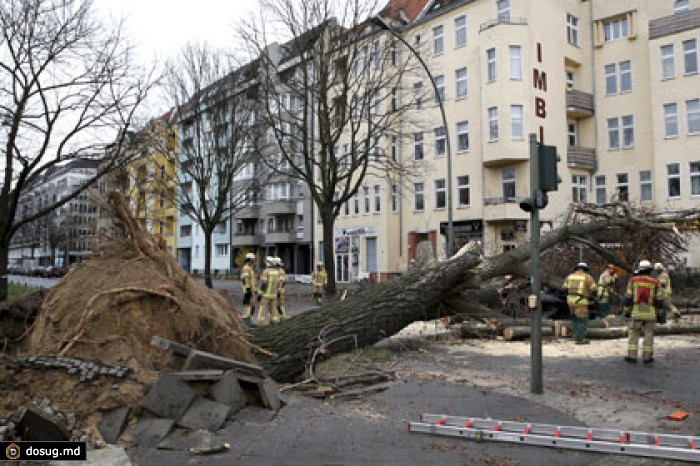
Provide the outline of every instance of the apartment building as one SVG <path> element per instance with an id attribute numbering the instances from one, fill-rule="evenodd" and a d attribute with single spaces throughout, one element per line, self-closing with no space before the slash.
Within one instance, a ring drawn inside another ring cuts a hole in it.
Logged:
<path id="1" fill-rule="evenodd" d="M 9 261 L 11 266 L 30 268 L 40 266 L 62 266 L 82 261 L 85 257 L 90 255 L 97 240 L 96 234 L 97 206 L 97 186 L 89 188 L 54 211 L 21 227 L 13 238 L 10 246 Z M 25 218 L 66 197 L 87 180 L 95 176 L 100 160 L 85 159 L 72 161 L 64 165 L 51 169 L 23 192 L 17 212 L 20 218 Z"/>
<path id="2" fill-rule="evenodd" d="M 700 39 L 700 0 L 430 0 L 413 23 L 393 22 L 395 30 L 420 53 L 428 65 L 444 107 L 448 127 L 444 126 L 437 98 L 417 100 L 415 114 L 408 116 L 399 136 L 391 136 L 382 141 L 386 152 L 421 163 L 423 176 L 408 183 L 388 183 L 381 177 L 369 177 L 357 196 L 342 210 L 336 225 L 336 280 L 349 282 L 369 275 L 377 279 L 407 269 L 421 240 L 431 240 L 439 257 L 445 257 L 445 234 L 450 202 L 455 234 L 453 250 L 470 241 L 479 242 L 487 256 L 509 250 L 528 238 L 530 216 L 518 208 L 518 199 L 530 195 L 528 134 L 558 148 L 560 184 L 558 191 L 550 193 L 548 207 L 541 212 L 541 229 L 559 226 L 571 202 L 604 203 L 615 199 L 655 209 L 678 209 L 698 206 L 700 191 L 700 155 L 696 138 L 700 133 L 700 78 L 698 74 L 697 44 Z M 401 99 L 432 87 L 426 73 L 417 73 L 401 82 Z M 689 265 L 700 264 L 700 255 L 693 247 L 687 258 Z M 380 39 L 387 47 L 393 39 L 385 31 Z"/>
<path id="3" fill-rule="evenodd" d="M 147 139 L 143 146 L 145 151 L 127 167 L 127 196 L 131 212 L 140 223 L 143 228 L 155 236 L 162 238 L 165 242 L 168 252 L 174 256 L 176 251 L 176 236 L 177 174 L 177 149 L 178 145 L 177 114 L 172 110 L 152 121 L 141 131 L 142 137 Z"/>
<path id="4" fill-rule="evenodd" d="M 267 256 L 279 256 L 289 274 L 309 274 L 312 268 L 311 256 L 312 216 L 311 200 L 306 186 L 288 174 L 283 160 L 275 150 L 270 127 L 264 127 L 258 105 L 269 105 L 271 102 L 261 102 L 259 75 L 261 71 L 258 61 L 254 61 L 233 71 L 221 82 L 212 86 L 223 85 L 225 81 L 231 82 L 236 94 L 245 96 L 249 125 L 256 141 L 241 149 L 247 160 L 236 173 L 233 181 L 234 189 L 230 192 L 231 216 L 217 226 L 212 237 L 212 272 L 222 274 L 242 269 L 245 253 L 254 252 L 260 261 Z M 184 269 L 196 273 L 204 270 L 204 237 L 201 227 L 193 220 L 186 206 L 180 205 L 177 217 L 177 258 Z M 197 117 L 195 113 L 185 111 L 180 118 L 180 164 L 187 164 L 188 149 L 206 138 L 206 123 L 204 132 L 197 130 Z M 292 71 L 298 64 L 288 53 L 294 48 L 274 43 L 266 51 L 266 58 L 275 62 L 281 73 Z M 299 111 L 306 101 L 280 91 L 281 100 L 274 105 L 282 105 L 289 112 Z M 197 188 L 197 181 L 180 170 L 180 190 L 188 193 Z M 224 137 L 216 137 L 219 147 L 231 147 L 232 139 Z M 286 124 L 280 121 L 280 129 L 285 131 Z M 230 118 L 237 118 L 232 110 Z M 220 122 L 223 127 L 231 122 Z"/>

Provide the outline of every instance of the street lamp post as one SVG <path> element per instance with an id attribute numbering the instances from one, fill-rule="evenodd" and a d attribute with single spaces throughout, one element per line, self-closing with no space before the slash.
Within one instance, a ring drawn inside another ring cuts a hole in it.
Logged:
<path id="1" fill-rule="evenodd" d="M 452 190 L 452 166 L 451 145 L 449 135 L 449 130 L 442 97 L 439 92 L 437 85 L 431 72 L 427 65 L 418 52 L 379 16 L 376 16 L 371 19 L 373 23 L 383 30 L 387 31 L 407 47 L 419 61 L 426 73 L 431 83 L 437 99 L 441 113 L 445 134 L 447 165 L 447 204 L 448 216 L 446 238 L 446 258 L 452 257 L 452 252 L 454 236 L 453 217 Z"/>

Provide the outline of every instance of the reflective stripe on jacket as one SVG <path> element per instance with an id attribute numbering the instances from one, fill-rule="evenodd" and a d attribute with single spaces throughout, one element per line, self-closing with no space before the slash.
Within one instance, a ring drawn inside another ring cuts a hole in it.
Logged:
<path id="1" fill-rule="evenodd" d="M 658 275 L 658 279 L 660 287 L 661 287 L 660 294 L 663 294 L 665 296 L 670 296 L 672 293 L 671 281 L 668 272 L 664 271 Z"/>
<path id="2" fill-rule="evenodd" d="M 243 288 L 250 288 L 252 293 L 256 293 L 256 279 L 254 269 L 250 265 L 246 264 L 242 269 L 241 275 L 241 279 L 243 282 Z"/>
<path id="3" fill-rule="evenodd" d="M 325 286 L 327 283 L 327 274 L 325 270 L 320 270 L 322 271 L 314 271 L 312 274 L 312 284 L 316 286 Z"/>
<path id="4" fill-rule="evenodd" d="M 631 319 L 644 320 L 656 320 L 656 314 L 655 301 L 659 294 L 659 281 L 646 275 L 642 275 L 631 278 L 627 286 L 626 296 L 631 297 L 633 302 L 631 314 Z"/>
<path id="5" fill-rule="evenodd" d="M 274 269 L 266 268 L 263 272 L 260 279 L 261 285 L 265 287 L 261 290 L 264 298 L 276 298 L 279 286 L 279 272 Z"/>
<path id="6" fill-rule="evenodd" d="M 565 279 L 563 286 L 568 292 L 567 299 L 567 304 L 572 305 L 588 305 L 588 298 L 595 292 L 596 288 L 595 282 L 591 276 L 583 271 L 578 270 L 570 275 Z"/>
<path id="7" fill-rule="evenodd" d="M 599 276 L 598 287 L 598 299 L 603 303 L 608 303 L 609 299 L 611 293 L 612 287 L 615 282 L 615 278 L 607 269 Z"/>

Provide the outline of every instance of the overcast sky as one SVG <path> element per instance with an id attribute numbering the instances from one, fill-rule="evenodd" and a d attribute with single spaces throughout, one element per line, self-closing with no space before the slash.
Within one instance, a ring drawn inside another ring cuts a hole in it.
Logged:
<path id="1" fill-rule="evenodd" d="M 165 59 L 176 54 L 187 41 L 206 41 L 215 46 L 224 47 L 229 44 L 233 35 L 233 26 L 236 21 L 255 12 L 258 4 L 257 0 L 95 0 L 95 5 L 106 15 L 125 18 L 128 33 L 146 59 L 156 56 Z"/>

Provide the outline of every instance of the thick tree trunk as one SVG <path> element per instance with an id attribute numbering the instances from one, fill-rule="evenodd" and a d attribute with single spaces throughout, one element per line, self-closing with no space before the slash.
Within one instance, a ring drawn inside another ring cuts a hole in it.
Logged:
<path id="1" fill-rule="evenodd" d="M 427 269 L 415 268 L 396 280 L 384 283 L 361 292 L 347 300 L 331 303 L 320 308 L 300 314 L 280 324 L 253 329 L 250 336 L 252 342 L 273 353 L 276 357 L 267 357 L 260 354 L 256 356 L 266 368 L 270 376 L 279 381 L 291 381 L 304 373 L 312 362 L 324 356 L 371 345 L 396 333 L 414 321 L 432 319 L 439 316 L 440 303 L 444 297 L 458 291 L 473 274 L 470 270 L 482 261 L 478 253 L 468 252 L 462 255 Z"/>
<path id="2" fill-rule="evenodd" d="M 328 283 L 326 289 L 326 295 L 333 296 L 336 292 L 336 279 L 334 251 L 334 228 L 335 218 L 333 215 L 332 211 L 327 212 L 321 209 L 320 214 L 323 228 L 323 257 L 324 267 L 327 273 Z M 316 268 L 315 264 L 312 265 L 314 271 Z"/>
<path id="3" fill-rule="evenodd" d="M 8 281 L 7 276 L 9 257 L 9 248 L 6 244 L 1 244 L 0 247 L 0 302 L 7 300 L 8 296 Z"/>
<path id="4" fill-rule="evenodd" d="M 531 334 L 531 327 L 523 326 L 518 326 L 516 327 L 506 327 L 503 331 L 503 335 L 506 341 L 510 341 L 524 339 L 529 338 Z M 551 327 L 543 327 L 541 331 L 543 337 L 553 336 L 553 331 Z"/>

